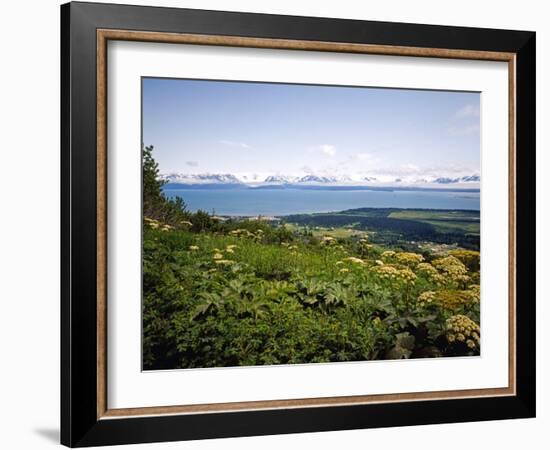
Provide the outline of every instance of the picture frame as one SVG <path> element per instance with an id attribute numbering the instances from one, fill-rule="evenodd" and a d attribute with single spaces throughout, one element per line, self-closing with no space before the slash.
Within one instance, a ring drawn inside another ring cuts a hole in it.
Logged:
<path id="1" fill-rule="evenodd" d="M 258 14 L 72 2 L 61 6 L 61 428 L 61 444 L 73 447 L 355 429 L 534 417 L 536 409 L 535 366 L 535 32 Z M 259 401 L 217 402 L 200 405 L 150 405 L 140 408 L 109 408 L 108 387 L 107 228 L 108 182 L 107 145 L 108 127 L 107 44 L 113 41 L 122 41 L 265 49 L 336 53 L 504 62 L 508 65 L 508 206 L 508 243 L 509 266 L 508 303 L 508 386 L 495 388 L 349 396 L 325 396 Z"/>

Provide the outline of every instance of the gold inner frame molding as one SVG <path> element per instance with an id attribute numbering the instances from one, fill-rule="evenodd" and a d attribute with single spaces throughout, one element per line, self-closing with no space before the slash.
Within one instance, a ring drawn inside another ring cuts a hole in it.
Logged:
<path id="1" fill-rule="evenodd" d="M 516 236 L 516 178 L 515 165 L 516 155 L 515 140 L 516 118 L 516 54 L 512 53 L 435 48 L 428 48 L 333 42 L 276 39 L 213 35 L 167 33 L 106 29 L 97 29 L 97 356 L 97 419 L 111 419 L 133 416 L 142 416 L 209 413 L 254 410 L 318 407 L 428 400 L 439 400 L 481 397 L 512 396 L 516 394 Z M 509 83 L 509 227 L 508 237 L 509 257 L 509 356 L 508 387 L 499 388 L 351 396 L 239 402 L 110 409 L 107 403 L 107 203 L 107 46 L 108 40 L 224 46 L 273 49 L 371 54 L 399 56 L 499 61 L 508 63 Z"/>

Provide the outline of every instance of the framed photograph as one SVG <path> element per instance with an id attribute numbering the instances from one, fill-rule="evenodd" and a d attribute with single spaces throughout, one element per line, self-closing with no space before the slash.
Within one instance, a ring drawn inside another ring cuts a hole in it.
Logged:
<path id="1" fill-rule="evenodd" d="M 61 7 L 62 339 L 61 442 L 70 447 L 535 417 L 535 32 L 517 31 L 71 2 Z"/>

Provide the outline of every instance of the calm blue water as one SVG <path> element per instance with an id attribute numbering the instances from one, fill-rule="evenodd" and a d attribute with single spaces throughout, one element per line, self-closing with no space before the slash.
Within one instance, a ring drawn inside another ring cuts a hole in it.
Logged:
<path id="1" fill-rule="evenodd" d="M 187 204 L 189 210 L 194 211 L 200 209 L 220 215 L 234 215 L 253 216 L 262 215 L 273 216 L 303 213 L 332 212 L 355 208 L 370 207 L 422 208 L 433 209 L 463 209 L 480 210 L 480 199 L 479 192 L 412 191 L 334 191 L 328 190 L 270 189 L 175 189 L 165 188 L 164 192 L 168 197 L 181 196 Z"/>

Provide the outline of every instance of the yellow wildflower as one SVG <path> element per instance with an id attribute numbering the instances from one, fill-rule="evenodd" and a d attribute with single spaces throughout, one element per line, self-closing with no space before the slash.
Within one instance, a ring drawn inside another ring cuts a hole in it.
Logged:
<path id="1" fill-rule="evenodd" d="M 343 259 L 343 261 L 349 262 L 355 264 L 365 264 L 365 263 L 362 259 L 355 257 L 348 257 Z"/>
<path id="2" fill-rule="evenodd" d="M 437 269 L 442 272 L 447 276 L 453 279 L 467 274 L 467 269 L 463 263 L 459 260 L 453 256 L 446 256 L 448 257 L 439 258 L 433 261 L 432 260 L 432 265 Z"/>
<path id="3" fill-rule="evenodd" d="M 434 301 L 435 297 L 435 292 L 431 291 L 425 291 L 419 295 L 417 299 L 417 304 L 418 302 L 419 306 L 423 306 L 427 303 L 431 303 Z"/>
<path id="4" fill-rule="evenodd" d="M 461 343 L 465 343 L 469 348 L 474 349 L 479 348 L 480 338 L 480 328 L 478 324 L 466 316 L 462 315 L 455 315 L 446 320 L 447 336 L 448 343 L 453 343 L 455 340 Z"/>
<path id="5" fill-rule="evenodd" d="M 472 271 L 476 271 L 479 270 L 480 258 L 480 253 L 477 251 L 461 249 L 458 249 L 449 251 L 449 255 L 450 255 L 458 259 L 466 266 Z"/>
<path id="6" fill-rule="evenodd" d="M 434 302 L 443 308 L 451 311 L 455 310 L 460 307 L 469 305 L 473 302 L 476 302 L 470 291 L 450 290 L 443 290 L 437 292 L 435 296 Z"/>
<path id="7" fill-rule="evenodd" d="M 425 274 L 430 276 L 439 273 L 436 268 L 431 265 L 431 264 L 426 262 L 422 262 L 417 265 L 416 268 L 417 271 Z"/>
<path id="8" fill-rule="evenodd" d="M 331 236 L 324 236 L 321 238 L 320 245 L 326 246 L 331 245 L 334 243 L 335 243 L 335 238 Z"/>
<path id="9" fill-rule="evenodd" d="M 400 253 L 396 253 L 395 256 L 396 261 L 401 264 L 408 265 L 415 265 L 422 262 L 424 259 L 422 255 L 410 252 L 402 252 Z"/>
<path id="10" fill-rule="evenodd" d="M 215 264 L 222 265 L 229 265 L 234 263 L 234 261 L 233 260 L 223 259 L 216 259 L 215 262 Z"/>
<path id="11" fill-rule="evenodd" d="M 480 301 L 480 286 L 475 284 L 473 285 L 468 286 L 468 291 L 470 294 L 473 301 L 478 302 Z"/>

